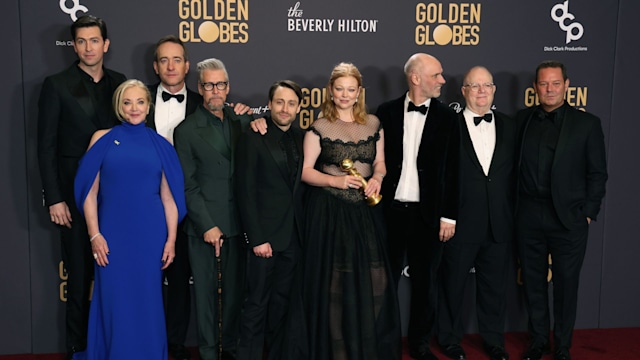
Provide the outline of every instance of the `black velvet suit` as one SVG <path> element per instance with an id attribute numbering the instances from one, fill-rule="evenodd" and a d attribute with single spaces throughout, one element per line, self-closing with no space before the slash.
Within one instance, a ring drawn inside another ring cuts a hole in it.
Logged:
<path id="1" fill-rule="evenodd" d="M 191 302 L 189 280 L 191 273 L 188 257 L 188 243 L 187 236 L 183 228 L 184 221 L 179 226 L 176 240 L 174 261 L 169 268 L 166 269 L 164 273 L 168 283 L 166 291 L 165 308 L 168 344 L 173 345 L 183 345 L 185 341 L 190 319 L 190 308 Z M 196 92 L 187 89 L 185 117 L 191 115 L 202 102 L 202 97 Z M 155 116 L 155 101 L 159 84 L 155 84 L 148 87 L 152 98 L 154 102 L 147 117 L 146 125 L 156 131 Z"/>
<path id="2" fill-rule="evenodd" d="M 85 222 L 77 209 L 74 198 L 73 185 L 79 161 L 87 149 L 92 136 L 97 130 L 110 128 L 119 123 L 110 105 L 108 114 L 99 113 L 83 77 L 89 75 L 81 73 L 76 62 L 69 68 L 44 80 L 39 100 L 38 133 L 38 157 L 43 189 L 44 202 L 47 207 L 64 201 L 68 205 L 72 220 L 72 228 L 60 227 L 61 233 L 64 265 L 68 273 L 66 317 L 66 344 L 68 351 L 82 349 L 86 346 L 87 326 L 89 307 L 89 288 L 93 273 L 93 260 Z M 104 68 L 104 81 L 109 98 L 100 100 L 111 104 L 111 94 L 125 79 L 124 75 Z"/>
<path id="3" fill-rule="evenodd" d="M 441 345 L 460 344 L 464 332 L 462 318 L 466 281 L 469 277 L 469 270 L 475 266 L 477 311 L 480 334 L 486 344 L 504 346 L 504 327 L 506 303 L 505 285 L 507 265 L 510 257 L 509 244 L 514 236 L 514 210 L 516 135 L 516 122 L 501 113 L 494 111 L 496 141 L 488 173 L 485 174 L 475 151 L 463 113 L 459 114 L 460 127 L 459 208 L 455 235 L 445 246 L 442 268 L 443 284 L 443 294 L 439 309 L 439 327 L 438 340 Z"/>
<path id="4" fill-rule="evenodd" d="M 381 192 L 389 234 L 390 261 L 393 273 L 399 281 L 406 249 L 410 270 L 410 278 L 412 287 L 408 338 L 411 350 L 420 352 L 428 343 L 434 329 L 437 299 L 437 287 L 436 280 L 442 252 L 442 243 L 438 238 L 440 218 L 457 219 L 457 168 L 459 139 L 456 114 L 448 107 L 435 99 L 431 99 L 431 104 L 427 115 L 417 156 L 417 163 L 419 178 L 420 200 L 417 208 L 404 208 L 397 205 L 394 199 L 402 169 L 404 124 L 404 110 L 405 94 L 399 98 L 380 105 L 376 113 L 382 124 L 385 136 L 385 157 L 387 173 L 382 184 Z"/>
<path id="5" fill-rule="evenodd" d="M 262 359 L 264 340 L 266 335 L 266 345 L 269 349 L 268 359 L 280 360 L 285 358 L 282 348 L 287 329 L 285 325 L 290 304 L 290 299 L 296 266 L 300 256 L 300 243 L 304 212 L 302 200 L 305 185 L 301 183 L 302 161 L 302 130 L 291 127 L 289 131 L 298 153 L 297 169 L 294 177 L 290 172 L 287 155 L 281 144 L 281 139 L 286 135 L 272 123 L 270 129 L 264 136 L 251 131 L 245 133 L 238 144 L 236 164 L 237 183 L 236 194 L 242 222 L 250 247 L 247 269 L 248 292 L 241 319 L 241 329 L 237 356 L 237 360 Z M 257 257 L 251 248 L 269 242 L 273 251 L 273 256 L 269 258 Z"/>
<path id="6" fill-rule="evenodd" d="M 532 140 L 527 133 L 532 123 L 542 121 L 538 107 L 521 110 L 516 116 L 521 144 L 518 167 L 518 195 L 516 223 L 517 241 L 529 317 L 529 329 L 533 344 L 540 347 L 549 341 L 550 319 L 548 305 L 548 253 L 553 259 L 553 277 L 554 337 L 556 348 L 569 349 L 576 317 L 577 297 L 580 271 L 585 254 L 588 234 L 587 217 L 595 220 L 599 212 L 607 178 L 606 160 L 603 135 L 600 119 L 591 114 L 574 109 L 565 103 L 562 110 L 561 125 L 549 176 L 550 198 L 536 198 L 524 193 L 522 166 L 527 160 L 526 142 Z"/>

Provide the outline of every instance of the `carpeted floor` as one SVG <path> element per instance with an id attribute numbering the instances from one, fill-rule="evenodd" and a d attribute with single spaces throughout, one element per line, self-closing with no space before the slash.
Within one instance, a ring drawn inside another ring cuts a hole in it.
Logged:
<path id="1" fill-rule="evenodd" d="M 616 329 L 596 329 L 576 330 L 574 333 L 573 346 L 571 350 L 573 360 L 640 360 L 640 328 L 618 328 Z M 510 355 L 512 360 L 519 360 L 527 345 L 527 335 L 523 333 L 507 333 L 506 338 L 506 348 Z M 474 360 L 488 359 L 482 349 L 482 343 L 479 335 L 466 335 L 462 345 L 467 353 L 467 359 Z M 27 354 L 23 355 L 0 355 L 0 360 L 60 360 L 64 359 L 64 354 Z M 438 346 L 433 346 L 434 353 L 444 360 L 448 359 L 439 352 Z M 410 360 L 406 344 L 403 360 Z M 196 348 L 192 348 L 191 352 L 194 356 L 193 360 L 198 360 Z M 542 360 L 553 360 L 553 355 L 546 355 Z"/>

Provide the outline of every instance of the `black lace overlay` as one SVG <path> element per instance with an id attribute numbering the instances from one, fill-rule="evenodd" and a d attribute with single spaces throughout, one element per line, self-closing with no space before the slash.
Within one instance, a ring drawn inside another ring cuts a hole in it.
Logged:
<path id="1" fill-rule="evenodd" d="M 366 180 L 373 175 L 373 162 L 376 156 L 376 144 L 380 137 L 380 123 L 376 116 L 368 115 L 365 125 L 352 122 L 345 122 L 338 120 L 332 123 L 325 119 L 317 119 L 309 129 L 320 137 L 321 152 L 316 163 L 316 169 L 327 174 L 340 176 L 348 174 L 339 167 L 343 159 L 351 159 L 354 163 L 354 167 Z M 364 196 L 361 189 L 339 189 L 325 186 L 324 190 L 345 201 L 355 203 L 364 201 Z"/>
<path id="2" fill-rule="evenodd" d="M 371 207 L 366 205 L 361 190 L 351 189 L 342 190 L 331 187 L 310 187 L 306 200 L 304 248 L 304 279 L 303 284 L 304 324 L 308 330 L 306 339 L 296 343 L 303 343 L 309 352 L 295 359 L 318 360 L 399 360 L 401 356 L 401 341 L 400 320 L 395 287 L 388 262 L 382 205 Z M 313 123 L 311 130 L 320 137 L 321 152 L 315 165 L 318 170 L 331 175 L 345 175 L 340 166 L 343 159 L 348 158 L 354 161 L 354 166 L 363 177 L 368 178 L 372 175 L 372 164 L 376 157 L 376 143 L 380 138 L 380 124 L 376 116 L 368 116 L 366 124 L 348 123 L 339 120 L 332 123 L 322 118 Z"/>

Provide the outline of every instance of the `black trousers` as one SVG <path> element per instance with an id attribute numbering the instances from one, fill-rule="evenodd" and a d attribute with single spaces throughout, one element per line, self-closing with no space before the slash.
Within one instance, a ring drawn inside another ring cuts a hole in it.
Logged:
<path id="1" fill-rule="evenodd" d="M 263 348 L 268 347 L 268 360 L 280 360 L 284 358 L 283 345 L 287 336 L 287 317 L 289 309 L 293 282 L 301 251 L 298 240 L 290 240 L 289 246 L 284 251 L 274 252 L 272 258 L 264 258 L 256 256 L 251 248 L 249 251 L 247 267 L 247 280 L 248 293 L 244 303 L 241 317 L 239 342 L 237 352 L 237 360 L 263 360 Z"/>
<path id="2" fill-rule="evenodd" d="M 168 283 L 166 290 L 165 305 L 165 313 L 168 343 L 174 345 L 184 345 L 190 321 L 191 290 L 189 283 L 191 272 L 189 260 L 187 235 L 183 229 L 184 220 L 178 227 L 175 248 L 175 257 L 173 263 L 163 272 L 166 278 Z"/>
<path id="3" fill-rule="evenodd" d="M 94 270 L 94 261 L 85 220 L 78 211 L 73 202 L 67 202 L 73 221 L 71 229 L 61 226 L 62 257 L 67 274 L 66 329 L 66 344 L 67 352 L 71 352 L 72 347 L 75 351 L 86 349 L 87 340 L 88 322 L 90 303 L 89 299 Z"/>
<path id="4" fill-rule="evenodd" d="M 386 214 L 391 268 L 397 285 L 403 270 L 405 251 L 407 255 L 411 287 L 410 314 L 408 332 L 409 345 L 412 351 L 428 346 L 430 339 L 433 335 L 436 316 L 438 293 L 438 272 L 443 250 L 443 243 L 438 240 L 439 229 L 428 225 L 421 215 L 418 203 L 401 204 L 395 201 L 386 208 Z"/>
<path id="5" fill-rule="evenodd" d="M 479 331 L 484 343 L 493 346 L 504 346 L 504 330 L 506 315 L 506 291 L 507 267 L 511 254 L 509 243 L 505 242 L 498 243 L 494 241 L 492 233 L 488 231 L 485 235 L 479 235 L 478 243 L 461 242 L 455 237 L 446 243 L 441 267 L 442 281 L 442 295 L 440 299 L 438 317 L 439 317 L 438 336 L 439 343 L 443 345 L 460 344 L 464 335 L 463 318 L 463 307 L 467 280 L 472 276 L 469 272 L 471 268 L 475 267 L 476 293 L 476 308 Z"/>
<path id="6" fill-rule="evenodd" d="M 584 226 L 577 229 L 568 230 L 561 223 L 550 200 L 544 201 L 525 198 L 520 200 L 516 225 L 518 254 L 520 259 L 526 307 L 529 315 L 529 330 L 533 345 L 544 345 L 548 343 L 550 330 L 550 319 L 547 276 L 550 268 L 549 259 L 550 253 L 552 264 L 554 331 L 555 347 L 567 349 L 571 347 L 572 333 L 575 324 L 579 279 L 586 249 L 588 234 L 588 225 L 585 218 Z"/>

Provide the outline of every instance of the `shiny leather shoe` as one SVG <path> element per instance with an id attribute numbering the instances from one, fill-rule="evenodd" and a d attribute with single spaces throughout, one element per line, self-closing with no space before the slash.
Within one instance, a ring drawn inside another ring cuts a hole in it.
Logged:
<path id="1" fill-rule="evenodd" d="M 452 359 L 459 360 L 466 360 L 466 355 L 464 349 L 458 344 L 448 344 L 450 345 L 445 345 L 441 346 L 442 348 L 443 353 L 448 357 Z"/>
<path id="2" fill-rule="evenodd" d="M 410 351 L 410 356 L 415 359 L 418 360 L 438 360 L 438 359 L 431 351 L 429 347 L 422 347 L 419 349 Z"/>
<path id="3" fill-rule="evenodd" d="M 490 360 L 509 360 L 509 356 L 504 347 L 499 345 L 485 345 L 485 350 L 486 352 L 489 356 Z"/>
<path id="4" fill-rule="evenodd" d="M 184 345 L 180 344 L 169 344 L 168 350 L 170 355 L 173 360 L 190 360 L 191 358 L 189 351 L 188 351 Z"/>
<path id="5" fill-rule="evenodd" d="M 548 346 L 546 345 L 531 345 L 525 352 L 523 355 L 522 360 L 541 360 L 542 356 L 546 353 L 548 352 Z"/>
<path id="6" fill-rule="evenodd" d="M 568 349 L 566 349 L 560 348 L 562 349 L 557 349 L 554 354 L 554 360 L 571 360 L 571 357 Z"/>

